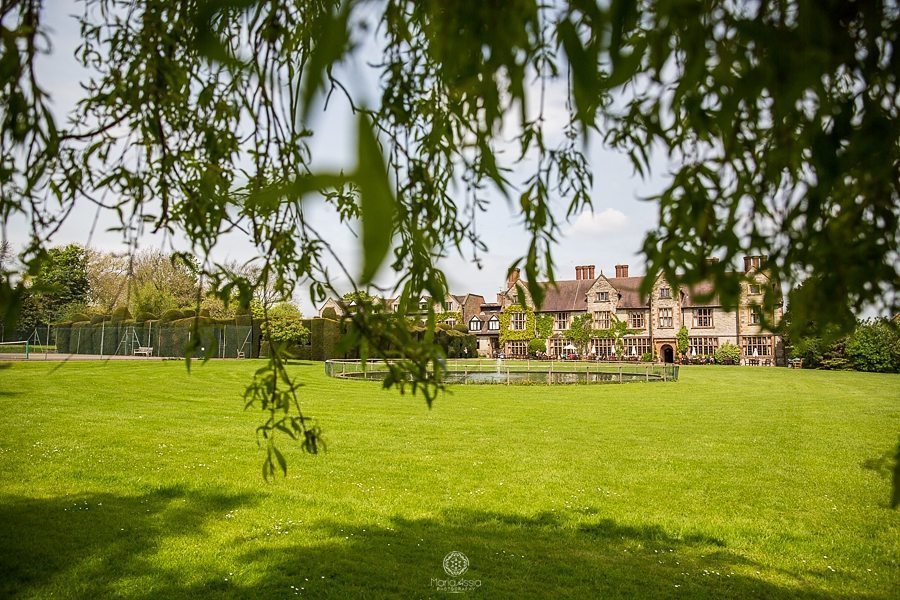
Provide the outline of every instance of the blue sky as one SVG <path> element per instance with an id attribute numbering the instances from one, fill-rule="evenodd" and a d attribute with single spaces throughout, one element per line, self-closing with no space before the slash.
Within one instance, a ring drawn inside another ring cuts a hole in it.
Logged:
<path id="1" fill-rule="evenodd" d="M 613 272 L 614 264 L 629 263 L 633 274 L 643 273 L 643 260 L 639 252 L 646 231 L 656 224 L 656 204 L 639 200 L 660 190 L 665 182 L 666 162 L 659 157 L 655 158 L 654 176 L 645 182 L 635 174 L 627 158 L 604 148 L 593 139 L 587 152 L 594 175 L 593 212 L 586 212 L 563 224 L 558 246 L 553 253 L 557 279 L 574 279 L 574 265 L 593 264 L 606 273 Z M 521 216 L 501 197 L 494 193 L 489 211 L 478 218 L 478 229 L 490 250 L 483 256 L 483 269 L 477 269 L 471 259 L 471 250 L 464 257 L 451 256 L 442 262 L 453 293 L 478 292 L 491 301 L 503 285 L 507 267 L 527 250 L 528 239 L 521 226 Z M 55 112 L 60 120 L 73 109 L 80 96 L 79 81 L 89 75 L 73 56 L 80 36 L 73 14 L 81 11 L 83 5 L 69 0 L 52 0 L 46 4 L 45 18 L 52 31 L 53 52 L 39 62 L 39 78 L 52 99 Z M 345 99 L 336 94 L 325 112 L 314 120 L 313 154 L 317 167 L 353 169 L 355 158 L 355 120 Z M 54 244 L 81 243 L 103 250 L 126 251 L 120 232 L 108 231 L 119 223 L 113 215 L 99 213 L 93 204 L 85 201 L 78 204 L 67 222 L 50 242 Z M 338 255 L 346 257 L 352 272 L 359 268 L 357 239 L 325 208 L 312 210 L 317 227 Z M 345 66 L 346 81 L 355 82 L 354 93 L 373 96 L 373 74 L 363 65 L 377 49 L 373 42 L 357 54 L 357 63 Z M 545 114 L 550 138 L 563 126 L 566 113 L 564 87 L 554 84 L 548 90 Z M 233 236 L 220 239 L 213 258 L 247 260 L 257 254 L 249 244 Z M 27 222 L 20 217 L 8 222 L 6 234 L 14 246 L 20 246 L 27 237 Z M 186 248 L 184 240 L 146 235 L 141 241 L 142 247 Z M 314 310 L 305 289 L 299 289 L 294 297 L 307 315 Z M 381 285 L 391 285 L 393 278 L 386 268 L 377 279 Z M 505 140 L 511 143 L 516 133 L 514 126 L 502 131 Z M 555 212 L 563 222 L 567 207 L 561 201 Z M 524 167 L 510 176 L 514 183 L 525 178 Z M 348 285 L 337 278 L 337 286 Z"/>

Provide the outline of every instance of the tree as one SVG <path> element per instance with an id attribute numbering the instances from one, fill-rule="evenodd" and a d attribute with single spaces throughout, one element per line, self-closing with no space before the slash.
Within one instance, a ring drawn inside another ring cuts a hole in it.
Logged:
<path id="1" fill-rule="evenodd" d="M 867 320 L 860 323 L 855 331 L 848 337 L 845 347 L 845 352 L 856 370 L 875 372 L 900 372 L 900 331 L 887 320 Z"/>
<path id="2" fill-rule="evenodd" d="M 128 257 L 109 252 L 104 252 L 92 249 L 87 249 L 87 272 L 89 283 L 88 303 L 97 311 L 102 314 L 109 314 L 117 306 L 123 303 L 128 291 L 128 283 L 129 261 Z M 138 309 L 133 311 L 136 314 L 142 310 Z"/>
<path id="3" fill-rule="evenodd" d="M 741 253 L 765 254 L 774 280 L 790 285 L 812 271 L 820 277 L 789 300 L 798 322 L 852 329 L 854 310 L 873 304 L 897 311 L 897 247 L 900 170 L 900 112 L 896 105 L 899 15 L 893 3 L 789 0 L 762 3 L 629 1 L 397 2 L 272 2 L 174 3 L 164 0 L 138 0 L 123 14 L 111 0 L 95 0 L 82 14 L 80 60 L 90 66 L 81 103 L 57 126 L 36 56 L 47 31 L 40 1 L 28 0 L 10 5 L 2 16 L 3 68 L 0 72 L 0 226 L 17 214 L 28 219 L 33 236 L 23 256 L 22 273 L 36 274 L 49 236 L 80 201 L 112 204 L 128 231 L 136 221 L 186 236 L 218 295 L 248 304 L 258 286 L 271 286 L 278 298 L 290 297 L 298 280 L 310 281 L 314 300 L 335 294 L 329 261 L 336 260 L 357 288 L 365 289 L 386 260 L 397 279 L 396 292 L 405 304 L 423 295 L 444 297 L 448 285 L 436 262 L 451 251 L 480 258 L 485 249 L 475 225 L 493 190 L 517 202 L 529 248 L 519 260 L 536 306 L 544 299 L 537 281 L 553 277 L 551 249 L 561 226 L 551 207 L 562 201 L 570 216 L 589 206 L 593 171 L 581 149 L 593 134 L 631 158 L 637 174 L 649 175 L 651 150 L 662 150 L 679 165 L 658 197 L 659 224 L 643 244 L 649 272 L 661 272 L 672 285 L 712 280 L 725 308 L 735 308 L 742 278 L 730 266 Z M 429 405 L 440 387 L 441 354 L 431 335 L 414 336 L 406 322 L 374 310 L 354 314 L 351 342 L 387 358 L 375 340 L 391 339 L 399 354 L 386 383 L 422 390 Z M 317 170 L 309 142 L 321 98 L 342 94 L 357 114 L 356 167 L 348 173 Z M 307 218 L 302 200 L 318 193 L 348 227 L 360 220 L 361 270 L 351 273 Z M 257 384 L 247 394 L 267 411 L 264 434 L 291 427 L 309 450 L 318 447 L 303 415 L 282 410 L 297 405 L 292 395 Z M 224 231 L 244 234 L 262 256 L 259 281 L 214 265 L 208 255 Z M 380 93 L 353 92 L 341 80 L 341 65 L 362 59 L 366 37 L 384 49 L 375 67 Z M 548 85 L 564 88 L 569 113 L 556 137 L 544 101 Z M 22 280 L 6 277 L 0 290 L 6 317 L 17 312 L 24 298 Z M 264 378 L 291 379 L 276 353 Z M 266 473 L 276 468 L 271 436 Z M 512 136 L 516 151 L 497 149 Z M 775 288 L 767 291 L 766 304 L 776 302 Z"/>
<path id="4" fill-rule="evenodd" d="M 679 330 L 676 336 L 677 351 L 680 356 L 686 355 L 689 348 L 689 334 L 688 330 L 686 326 L 682 325 Z"/>
<path id="5" fill-rule="evenodd" d="M 264 313 L 263 332 L 266 339 L 272 342 L 290 345 L 302 344 L 309 336 L 311 332 L 302 324 L 302 315 L 299 309 L 295 304 L 288 302 L 281 302 L 271 307 Z"/>
<path id="6" fill-rule="evenodd" d="M 35 277 L 31 280 L 18 322 L 17 329 L 20 337 L 30 336 L 36 327 L 47 324 L 58 319 L 67 308 L 83 306 L 87 299 L 89 287 L 87 272 L 87 262 L 84 248 L 74 245 L 50 248 Z"/>
<path id="7" fill-rule="evenodd" d="M 629 329 L 626 321 L 619 319 L 614 315 L 611 315 L 611 323 L 609 329 L 603 329 L 596 332 L 597 337 L 613 339 L 616 353 L 619 358 L 623 358 L 625 351 L 625 343 L 624 338 L 628 335 L 635 335 L 643 333 L 643 330 Z"/>
<path id="8" fill-rule="evenodd" d="M 592 336 L 594 332 L 592 325 L 591 315 L 586 313 L 575 316 L 572 318 L 568 328 L 565 332 L 565 338 L 571 341 L 576 348 L 579 354 L 585 355 Z"/>

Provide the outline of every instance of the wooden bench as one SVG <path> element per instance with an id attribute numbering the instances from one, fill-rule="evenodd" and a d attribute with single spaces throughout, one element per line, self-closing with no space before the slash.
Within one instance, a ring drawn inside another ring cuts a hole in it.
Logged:
<path id="1" fill-rule="evenodd" d="M 153 355 L 153 347 L 138 347 L 134 349 L 134 355 L 136 356 L 141 355 L 149 357 Z"/>

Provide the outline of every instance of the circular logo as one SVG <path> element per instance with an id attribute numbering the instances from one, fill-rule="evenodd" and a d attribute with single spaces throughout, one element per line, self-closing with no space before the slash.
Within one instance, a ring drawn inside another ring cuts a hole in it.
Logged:
<path id="1" fill-rule="evenodd" d="M 443 560 L 443 567 L 446 573 L 450 576 L 457 577 L 466 572 L 469 566 L 469 560 L 463 553 L 456 551 L 452 551 L 445 556 Z"/>

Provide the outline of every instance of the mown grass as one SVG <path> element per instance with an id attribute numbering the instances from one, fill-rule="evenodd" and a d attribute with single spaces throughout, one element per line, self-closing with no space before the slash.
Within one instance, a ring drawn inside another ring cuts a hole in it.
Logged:
<path id="1" fill-rule="evenodd" d="M 0 371 L 0 596 L 129 597 L 441 597 L 432 580 L 447 579 L 440 562 L 451 549 L 466 553 L 471 565 L 463 577 L 482 582 L 471 597 L 624 598 L 637 597 L 896 598 L 900 587 L 900 515 L 888 508 L 889 482 L 862 463 L 896 447 L 900 426 L 900 376 L 723 367 L 683 367 L 678 383 L 551 387 L 458 386 L 427 409 L 422 399 L 379 389 L 378 384 L 325 378 L 321 362 L 294 366 L 305 381 L 304 407 L 326 431 L 328 452 L 311 458 L 285 441 L 289 476 L 266 485 L 253 430 L 261 415 L 243 411 L 240 394 L 257 361 L 219 361 L 187 370 L 178 362 L 17 363 Z"/>

